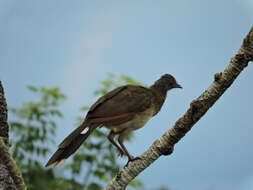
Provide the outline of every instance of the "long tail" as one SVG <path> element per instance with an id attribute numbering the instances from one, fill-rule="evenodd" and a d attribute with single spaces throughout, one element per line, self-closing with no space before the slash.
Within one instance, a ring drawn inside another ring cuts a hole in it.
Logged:
<path id="1" fill-rule="evenodd" d="M 89 125 L 84 122 L 81 126 L 75 129 L 71 134 L 66 137 L 58 147 L 58 149 L 49 160 L 45 167 L 50 168 L 48 167 L 53 167 L 58 166 L 61 164 L 78 149 L 81 145 L 87 138 L 91 133 L 93 130 L 97 128 L 97 125 Z"/>

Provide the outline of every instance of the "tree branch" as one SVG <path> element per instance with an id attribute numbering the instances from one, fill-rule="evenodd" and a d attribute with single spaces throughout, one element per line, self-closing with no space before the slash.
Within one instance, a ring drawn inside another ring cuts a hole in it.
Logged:
<path id="1" fill-rule="evenodd" d="M 0 82 L 0 189 L 11 189 L 9 190 L 15 189 L 15 187 L 19 190 L 26 190 L 26 187 L 23 180 L 22 175 L 17 166 L 15 162 L 10 154 L 8 149 L 9 147 L 8 138 L 9 128 L 7 120 L 7 106 L 6 101 L 4 95 L 4 90 L 1 81 Z"/>
<path id="2" fill-rule="evenodd" d="M 239 50 L 236 54 L 231 60 L 228 66 L 221 72 L 215 74 L 213 83 L 209 86 L 207 90 L 201 94 L 198 98 L 192 101 L 189 108 L 183 116 L 177 120 L 174 126 L 170 130 L 166 131 L 162 137 L 158 139 L 141 155 L 141 159 L 131 162 L 119 172 L 116 176 L 103 190 L 124 190 L 131 180 L 132 180 L 140 173 L 150 165 L 162 155 L 168 155 L 172 154 L 175 144 L 186 135 L 186 134 L 193 126 L 208 110 L 219 98 L 231 85 L 244 68 L 247 66 L 249 61 L 253 61 L 253 26 L 250 31 L 244 40 Z"/>
<path id="3" fill-rule="evenodd" d="M 0 80 L 0 137 L 2 137 L 3 138 L 6 145 L 8 146 L 8 142 L 9 134 L 8 136 L 9 130 L 9 128 L 7 120 L 7 106 L 4 94 L 4 90 L 1 82 Z"/>

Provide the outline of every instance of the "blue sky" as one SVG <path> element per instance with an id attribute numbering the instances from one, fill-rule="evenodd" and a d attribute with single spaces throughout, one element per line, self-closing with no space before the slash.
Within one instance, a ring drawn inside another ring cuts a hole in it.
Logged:
<path id="1" fill-rule="evenodd" d="M 79 0 L 73 1 L 61 0 L 49 1 L 51 0 L 36 1 L 0 0 L 0 78 L 4 85 L 7 99 L 9 106 L 18 106 L 23 102 L 32 98 L 26 89 L 26 85 L 58 86 L 67 94 L 68 99 L 62 107 L 65 116 L 61 122 L 61 131 L 56 138 L 59 143 L 75 126 L 76 118 L 79 114 L 79 108 L 96 100 L 92 95 L 93 91 L 99 86 L 99 81 L 106 77 L 106 73 L 125 74 L 147 84 L 151 84 L 164 73 L 169 73 L 175 76 L 179 83 L 183 86 L 183 90 L 173 90 L 169 92 L 167 100 L 161 112 L 144 127 L 136 132 L 135 139 L 127 145 L 130 151 L 136 155 L 140 154 L 151 145 L 154 140 L 162 135 L 164 131 L 170 128 L 189 106 L 192 99 L 197 98 L 209 85 L 212 81 L 215 73 L 223 70 L 240 46 L 243 39 L 252 26 L 253 20 L 253 0 L 179 0 L 175 1 L 161 0 L 117 1 Z M 253 158 L 252 145 L 253 141 L 252 92 L 253 71 L 250 63 L 248 68 L 242 73 L 231 87 L 209 111 L 176 146 L 173 155 L 169 157 L 162 157 L 138 177 L 144 182 L 146 187 L 168 186 L 176 190 L 221 190 L 225 189 L 236 190 L 247 190 L 253 188 Z M 121 163 L 125 163 L 126 159 L 120 158 Z"/>

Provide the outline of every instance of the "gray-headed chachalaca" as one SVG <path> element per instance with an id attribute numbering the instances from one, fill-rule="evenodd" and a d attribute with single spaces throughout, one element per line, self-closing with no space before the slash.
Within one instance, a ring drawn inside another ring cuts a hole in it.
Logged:
<path id="1" fill-rule="evenodd" d="M 57 166 L 63 162 L 76 151 L 92 132 L 94 130 L 98 127 L 105 127 L 111 130 L 108 136 L 109 141 L 118 149 L 121 155 L 125 154 L 131 162 L 134 158 L 127 150 L 123 143 L 124 138 L 131 132 L 144 126 L 150 118 L 156 115 L 160 110 L 166 98 L 167 91 L 174 88 L 182 88 L 176 81 L 173 75 L 165 74 L 150 87 L 148 88 L 140 86 L 127 85 L 116 88 L 100 98 L 90 108 L 82 124 L 77 128 L 68 136 L 67 136 L 59 146 L 57 151 L 55 152 L 46 165 L 46 167 Z M 118 135 L 118 145 L 114 140 L 115 135 Z"/>

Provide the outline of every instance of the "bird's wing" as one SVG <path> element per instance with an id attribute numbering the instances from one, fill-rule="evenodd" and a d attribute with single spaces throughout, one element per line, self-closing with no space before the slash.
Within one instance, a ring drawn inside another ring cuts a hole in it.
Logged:
<path id="1" fill-rule="evenodd" d="M 98 99 L 90 108 L 88 112 L 88 113 L 92 112 L 104 102 L 116 95 L 127 88 L 128 86 L 126 85 L 124 86 L 122 86 L 115 89 L 109 92 L 103 96 Z"/>
<path id="2" fill-rule="evenodd" d="M 104 123 L 119 124 L 131 120 L 136 113 L 142 112 L 150 108 L 151 104 L 151 98 L 152 94 L 149 89 L 139 86 L 126 85 L 115 89 L 99 99 L 96 103 L 92 105 L 86 117 L 86 118 L 94 123 Z"/>

